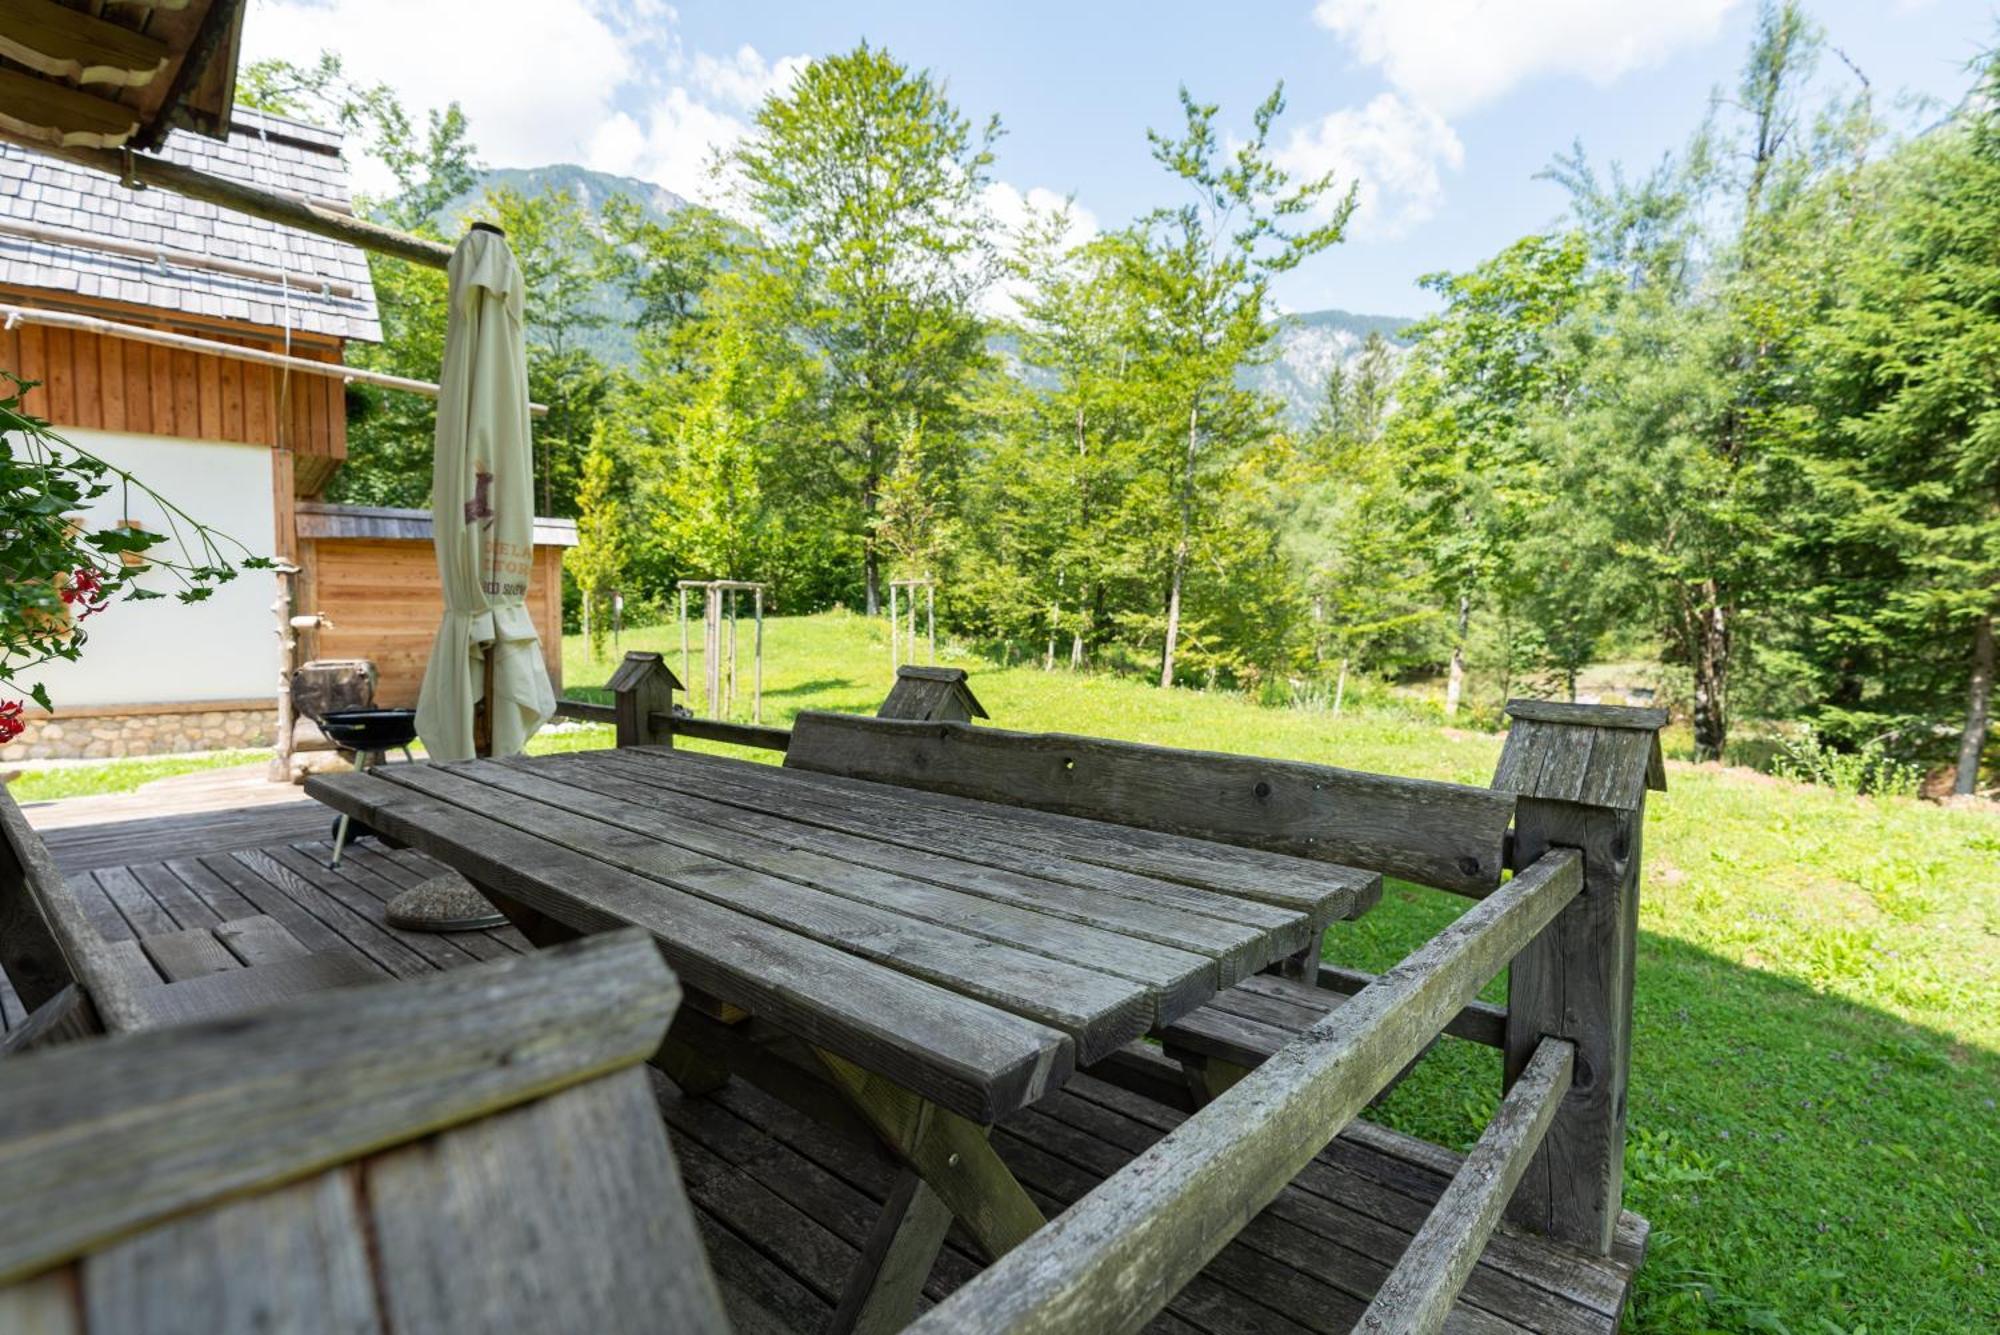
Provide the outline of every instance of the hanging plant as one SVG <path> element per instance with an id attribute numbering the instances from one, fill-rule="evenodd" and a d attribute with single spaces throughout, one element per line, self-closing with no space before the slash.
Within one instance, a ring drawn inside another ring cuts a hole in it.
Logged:
<path id="1" fill-rule="evenodd" d="M 53 706 L 43 685 L 15 686 L 21 674 L 50 661 L 79 659 L 88 639 L 86 623 L 115 603 L 174 597 L 183 604 L 203 601 L 242 569 L 271 569 L 274 564 L 196 520 L 130 474 L 57 435 L 45 421 L 22 410 L 23 398 L 36 383 L 0 370 L 0 546 L 0 693 L 22 690 L 45 710 Z M 93 528 L 81 511 L 116 488 L 123 495 L 125 515 L 113 523 Z M 136 493 L 164 514 L 165 532 L 151 532 L 132 521 L 129 504 Z M 23 731 L 21 701 L 0 699 L 0 745 Z"/>

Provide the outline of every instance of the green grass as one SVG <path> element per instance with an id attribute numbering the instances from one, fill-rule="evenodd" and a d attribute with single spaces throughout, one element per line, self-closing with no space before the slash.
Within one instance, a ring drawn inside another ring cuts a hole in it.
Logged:
<path id="1" fill-rule="evenodd" d="M 1647 817 L 1625 1200 L 1655 1226 L 1628 1326 L 1637 1331 L 1903 1332 L 1991 1330 L 2000 1317 L 2000 814 L 1849 797 L 1740 772 L 1675 765 Z M 1443 729 L 1418 708 L 1351 711 L 1343 716 L 1260 708 L 1235 696 L 1156 690 L 1139 681 L 1000 667 L 955 650 L 940 659 L 972 670 L 975 691 L 998 724 L 1339 763 L 1351 767 L 1485 784 L 1499 752 L 1499 735 Z M 801 708 L 872 711 L 891 681 L 885 625 L 839 613 L 766 622 L 765 722 L 782 726 Z M 1376 1115 L 1404 1129 L 1463 1148 L 1477 1137 L 1498 1100 L 1498 1054 L 1465 1043 L 1442 1044 Z M 1464 900 L 1393 883 L 1377 911 L 1330 934 L 1328 957 L 1377 970 L 1394 962 L 1465 908 Z M 565 642 L 565 694 L 583 699 L 611 670 L 573 636 Z M 662 650 L 680 672 L 678 631 L 662 628 L 627 634 L 623 647 Z M 747 623 L 740 651 L 739 717 L 748 717 Z M 602 729 L 549 741 L 601 745 Z"/>
<path id="2" fill-rule="evenodd" d="M 6 789 L 16 802 L 24 803 L 130 791 L 152 781 L 207 770 L 237 766 L 271 758 L 271 751 L 251 749 L 196 754 L 119 759 L 34 769 L 35 762 L 22 762 L 19 775 Z"/>

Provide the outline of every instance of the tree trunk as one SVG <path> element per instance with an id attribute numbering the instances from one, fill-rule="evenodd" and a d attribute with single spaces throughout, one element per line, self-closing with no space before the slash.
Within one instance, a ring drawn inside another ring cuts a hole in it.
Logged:
<path id="1" fill-rule="evenodd" d="M 1996 668 L 1996 649 L 1993 616 L 1990 612 L 1981 617 L 1975 628 L 1974 649 L 1966 720 L 1957 764 L 1953 792 L 1961 796 L 1976 793 L 1981 759 L 1989 731 L 1991 714 L 1991 700 Z"/>
<path id="2" fill-rule="evenodd" d="M 1444 713 L 1447 718 L 1454 717 L 1458 709 L 1463 691 L 1465 645 L 1469 624 L 1470 602 L 1468 594 L 1462 593 L 1459 598 L 1456 631 L 1450 662 Z"/>
<path id="3" fill-rule="evenodd" d="M 1166 622 L 1160 687 L 1165 688 L 1173 685 L 1174 665 L 1179 629 L 1183 582 L 1189 551 L 1198 423 L 1198 406 L 1191 406 L 1190 411 L 1185 467 L 1181 484 L 1179 532 L 1173 556 L 1166 613 Z"/>
<path id="4" fill-rule="evenodd" d="M 1693 701 L 1693 724 L 1696 761 L 1722 761 L 1724 754 L 1728 727 L 1727 694 L 1732 619 L 1731 610 L 1723 606 L 1717 584 L 1712 579 L 1700 586 L 1701 600 L 1693 612 L 1696 622 L 1692 639 Z"/>
<path id="5" fill-rule="evenodd" d="M 1332 711 L 1333 716 L 1337 717 L 1341 714 L 1344 698 L 1344 690 L 1348 673 L 1349 659 L 1343 656 L 1340 665 Z"/>

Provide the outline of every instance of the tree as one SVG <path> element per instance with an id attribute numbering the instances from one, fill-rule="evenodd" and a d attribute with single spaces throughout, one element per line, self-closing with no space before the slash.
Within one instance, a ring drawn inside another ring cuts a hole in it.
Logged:
<path id="1" fill-rule="evenodd" d="M 577 497 L 578 544 L 565 552 L 564 561 L 581 592 L 582 616 L 593 659 L 602 657 L 608 624 L 599 607 L 603 593 L 620 585 L 627 558 L 625 535 L 629 522 L 618 481 L 618 465 L 609 441 L 609 422 L 600 421 L 594 430 L 591 448 L 584 457 Z"/>
<path id="2" fill-rule="evenodd" d="M 1134 444 L 1142 423 L 1115 249 L 1103 243 L 1071 244 L 1072 220 L 1068 205 L 1032 215 L 1017 238 L 1008 268 L 1023 290 L 1016 327 L 1020 359 L 1030 374 L 1002 377 L 991 409 L 1001 436 L 986 474 L 982 511 L 1004 537 L 990 560 L 979 562 L 980 573 L 1010 571 L 1011 632 L 1046 636 L 1045 665 L 1053 667 L 1057 641 L 1066 635 L 1069 666 L 1082 667 L 1092 644 L 1108 629 L 1110 586 L 1122 576 L 1135 543 L 1123 502 L 1133 471 Z"/>
<path id="3" fill-rule="evenodd" d="M 1285 104 L 1280 86 L 1254 112 L 1251 138 L 1225 151 L 1215 125 L 1218 105 L 1198 103 L 1182 88 L 1183 132 L 1179 137 L 1148 131 L 1154 159 L 1194 196 L 1189 202 L 1156 210 L 1116 236 L 1113 244 L 1130 327 L 1125 334 L 1149 387 L 1144 443 L 1149 470 L 1161 481 L 1170 510 L 1166 516 L 1160 685 L 1173 684 L 1188 566 L 1199 529 L 1213 511 L 1215 474 L 1225 473 L 1247 445 L 1270 434 L 1270 405 L 1237 386 L 1238 369 L 1266 352 L 1274 335 L 1268 308 L 1270 280 L 1339 241 L 1355 202 L 1351 187 L 1318 224 L 1303 221 L 1326 204 L 1332 175 L 1295 185 L 1270 157 L 1268 138 Z"/>
<path id="4" fill-rule="evenodd" d="M 983 329 L 973 304 L 991 277 L 990 221 L 980 202 L 999 129 L 997 117 L 977 131 L 947 98 L 942 82 L 864 43 L 850 52 L 813 61 L 788 92 L 767 99 L 733 158 L 744 202 L 760 222 L 769 254 L 757 292 L 770 317 L 809 345 L 822 364 L 821 451 L 841 476 L 854 504 L 848 526 L 863 542 L 865 600 L 870 615 L 880 606 L 880 554 L 871 538 L 883 481 L 911 424 L 941 440 L 953 436 L 969 380 L 985 361 Z"/>
<path id="5" fill-rule="evenodd" d="M 1573 393 L 1579 366 L 1565 354 L 1564 330 L 1586 309 L 1591 297 L 1585 271 L 1590 253 L 1580 232 L 1525 236 L 1464 275 L 1427 275 L 1422 284 L 1445 299 L 1445 311 L 1413 327 L 1414 348 L 1398 388 L 1399 406 L 1386 431 L 1387 446 L 1406 470 L 1412 512 L 1411 537 L 1424 553 L 1443 600 L 1453 611 L 1445 714 L 1455 715 L 1462 692 L 1471 613 L 1488 597 L 1505 603 L 1519 592 L 1514 580 L 1524 571 L 1516 556 L 1531 514 L 1544 504 L 1546 481 L 1527 429 L 1536 414 L 1565 407 Z"/>
<path id="6" fill-rule="evenodd" d="M 608 247 L 572 193 L 554 189 L 529 198 L 506 186 L 486 192 L 475 208 L 474 216 L 501 228 L 520 268 L 525 290 L 524 335 L 531 396 L 548 405 L 548 414 L 537 423 L 534 436 L 542 514 L 559 515 L 569 510 L 583 451 L 592 439 L 592 424 L 603 408 L 610 387 L 608 373 L 587 345 L 587 338 L 608 324 L 600 293 L 612 270 Z"/>
<path id="7" fill-rule="evenodd" d="M 1901 715 L 1933 719 L 1961 701 L 1953 791 L 1975 793 L 1990 729 L 1996 663 L 1994 618 L 2000 605 L 2000 276 L 2000 57 L 1989 57 L 1967 107 L 1954 121 L 1876 172 L 1881 185 L 1843 257 L 1838 307 L 1812 346 L 1830 428 L 1814 440 L 1806 473 L 1831 546 L 1838 543 L 1842 572 L 1865 571 L 1867 603 L 1820 627 L 1836 653 L 1866 663 L 1874 698 L 1844 697 L 1848 708 L 1883 722 Z"/>

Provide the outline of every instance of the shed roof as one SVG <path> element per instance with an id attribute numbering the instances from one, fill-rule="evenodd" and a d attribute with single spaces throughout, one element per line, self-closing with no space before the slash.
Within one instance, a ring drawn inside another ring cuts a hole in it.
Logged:
<path id="1" fill-rule="evenodd" d="M 430 510 L 349 505 L 301 500 L 296 507 L 298 536 L 303 539 L 330 539 L 347 538 L 433 540 L 433 518 Z M 533 520 L 533 543 L 538 546 L 573 547 L 580 542 L 576 522 L 571 519 L 537 516 Z"/>
<path id="2" fill-rule="evenodd" d="M 359 248 L 160 190 L 128 191 L 114 176 L 0 143 L 0 285 L 142 306 L 208 320 L 249 323 L 347 339 L 379 341 L 381 333 L 366 257 Z M 176 130 L 164 141 L 161 156 L 218 176 L 308 198 L 321 205 L 346 212 L 352 204 L 339 134 L 286 118 L 238 110 L 227 142 Z M 157 247 L 151 255 L 132 254 L 135 247 Z"/>

